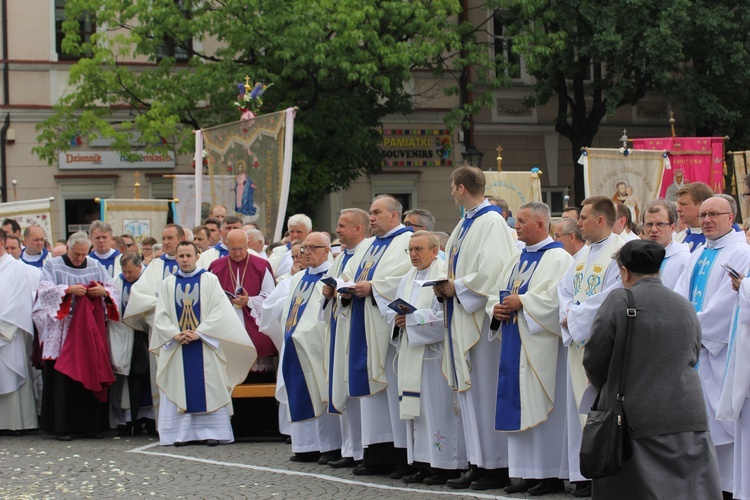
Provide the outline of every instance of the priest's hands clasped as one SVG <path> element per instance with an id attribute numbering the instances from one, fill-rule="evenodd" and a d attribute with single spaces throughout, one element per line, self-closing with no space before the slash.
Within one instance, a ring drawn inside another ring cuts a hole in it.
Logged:
<path id="1" fill-rule="evenodd" d="M 510 319 L 512 312 L 519 310 L 522 306 L 520 299 L 518 295 L 510 295 L 505 297 L 502 303 L 496 303 L 493 309 L 493 317 L 498 320 L 503 321 Z"/>
<path id="2" fill-rule="evenodd" d="M 191 342 L 199 339 L 199 335 L 193 331 L 187 330 L 177 334 L 172 338 L 183 345 L 187 345 Z"/>
<path id="3" fill-rule="evenodd" d="M 80 284 L 72 285 L 67 288 L 66 293 L 77 297 L 81 297 L 87 295 L 90 297 L 104 297 L 108 295 L 106 290 L 102 284 L 95 282 L 91 282 L 88 286 Z"/>

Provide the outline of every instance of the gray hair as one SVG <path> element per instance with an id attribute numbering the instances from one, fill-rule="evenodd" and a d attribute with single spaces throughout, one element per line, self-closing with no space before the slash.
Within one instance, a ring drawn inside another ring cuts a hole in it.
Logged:
<path id="1" fill-rule="evenodd" d="M 95 220 L 90 224 L 89 229 L 89 235 L 92 235 L 94 230 L 99 230 L 110 233 L 110 235 L 113 235 L 113 229 L 111 225 L 103 221 L 99 220 Z"/>
<path id="2" fill-rule="evenodd" d="M 354 218 L 356 223 L 362 226 L 364 235 L 367 237 L 370 235 L 369 216 L 368 212 L 362 209 L 358 208 L 345 208 L 340 211 L 339 216 L 342 216 L 346 214 L 352 214 Z"/>
<path id="3" fill-rule="evenodd" d="M 413 233 L 411 236 L 412 239 L 418 237 L 426 237 L 428 240 L 430 249 L 435 248 L 439 248 L 440 244 L 438 237 L 433 233 L 429 231 L 424 230 L 420 230 Z"/>
<path id="4" fill-rule="evenodd" d="M 88 234 L 84 231 L 80 231 L 73 234 L 68 238 L 67 243 L 68 249 L 72 249 L 76 245 L 85 244 L 89 249 L 91 246 L 91 242 Z"/>
<path id="5" fill-rule="evenodd" d="M 142 262 L 140 256 L 136 252 L 128 251 L 123 254 L 120 258 L 120 265 L 123 266 L 129 262 L 136 266 L 136 267 L 140 267 Z"/>
<path id="6" fill-rule="evenodd" d="M 577 220 L 570 218 L 565 217 L 560 219 L 559 223 L 563 224 L 562 225 L 562 230 L 567 234 L 574 234 L 576 239 L 584 243 L 580 229 L 577 225 Z"/>
<path id="7" fill-rule="evenodd" d="M 397 199 L 391 195 L 387 194 L 382 194 L 377 196 L 373 199 L 373 203 L 374 202 L 381 199 L 385 199 L 389 202 L 386 205 L 386 209 L 390 212 L 396 211 L 400 220 L 402 219 L 403 207 L 401 203 Z"/>
<path id="8" fill-rule="evenodd" d="M 540 202 L 529 202 L 522 204 L 519 210 L 525 209 L 529 209 L 534 215 L 542 219 L 545 225 L 545 227 L 549 227 L 550 223 L 550 210 L 548 206 L 544 203 Z"/>
<path id="9" fill-rule="evenodd" d="M 308 232 L 312 230 L 312 223 L 311 218 L 304 214 L 296 214 L 291 216 L 288 220 L 287 225 L 287 229 L 294 226 L 304 225 L 307 229 Z"/>
<path id="10" fill-rule="evenodd" d="M 737 220 L 738 216 L 738 206 L 736 201 L 732 196 L 727 194 L 720 193 L 718 194 L 714 194 L 713 198 L 714 197 L 716 197 L 725 199 L 729 202 L 732 212 L 733 212 L 735 221 Z"/>
<path id="11" fill-rule="evenodd" d="M 262 231 L 261 231 L 257 229 L 248 229 L 246 232 L 247 237 L 248 235 L 249 240 L 256 242 L 260 241 L 261 243 L 265 244 L 265 237 Z"/>
<path id="12" fill-rule="evenodd" d="M 409 210 L 404 213 L 404 218 L 405 218 L 411 215 L 414 215 L 418 217 L 418 225 L 424 227 L 428 231 L 433 231 L 435 223 L 435 218 L 428 210 L 422 209 L 415 209 Z"/>
<path id="13" fill-rule="evenodd" d="M 658 213 L 662 207 L 667 211 L 669 224 L 675 224 L 677 220 L 678 215 L 675 207 L 672 203 L 662 199 L 658 199 L 652 201 L 647 204 L 646 209 L 643 213 L 641 219 L 645 222 L 645 213 Z"/>

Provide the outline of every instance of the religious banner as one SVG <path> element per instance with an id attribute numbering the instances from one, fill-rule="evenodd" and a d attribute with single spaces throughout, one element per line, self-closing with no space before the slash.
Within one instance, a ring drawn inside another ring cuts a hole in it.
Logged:
<path id="1" fill-rule="evenodd" d="M 178 202 L 175 206 L 175 223 L 191 229 L 198 225 L 207 218 L 211 207 L 215 205 L 227 206 L 228 214 L 234 214 L 234 199 L 235 177 L 230 175 L 216 175 L 213 179 L 213 186 L 209 177 L 202 177 L 202 194 L 200 206 L 201 217 L 196 219 L 196 202 L 195 175 L 175 175 L 173 185 L 173 193 Z"/>
<path id="2" fill-rule="evenodd" d="M 665 138 L 633 139 L 633 148 L 639 150 L 650 150 L 667 151 L 672 168 L 664 171 L 659 197 L 675 202 L 677 201 L 676 193 L 683 185 L 693 182 L 702 182 L 708 185 L 717 193 L 724 193 L 724 178 L 723 174 L 724 160 L 724 137 L 669 137 Z"/>
<path id="3" fill-rule="evenodd" d="M 100 212 L 101 220 L 110 224 L 115 235 L 129 234 L 133 236 L 136 242 L 141 243 L 144 237 L 150 236 L 160 241 L 162 231 L 167 223 L 167 217 L 170 203 L 168 200 L 146 199 L 101 199 Z"/>
<path id="4" fill-rule="evenodd" d="M 729 152 L 732 161 L 734 173 L 734 181 L 736 189 L 733 194 L 736 193 L 740 201 L 740 207 L 742 219 L 744 222 L 750 214 L 750 207 L 747 199 L 748 198 L 742 195 L 748 190 L 745 186 L 744 180 L 747 175 L 750 174 L 747 156 L 750 151 L 742 151 L 738 152 Z"/>
<path id="5" fill-rule="evenodd" d="M 630 210 L 633 221 L 638 221 L 642 211 L 647 203 L 659 197 L 662 178 L 665 170 L 669 168 L 669 159 L 665 151 L 658 151 L 587 148 L 578 161 L 583 165 L 584 175 L 585 196 L 606 196 L 614 202 L 622 202 Z"/>
<path id="6" fill-rule="evenodd" d="M 453 152 L 452 134 L 450 130 L 434 129 L 386 129 L 382 131 L 383 141 L 381 146 L 385 160 L 385 166 L 409 166 L 418 167 L 441 166 L 453 166 Z"/>
<path id="7" fill-rule="evenodd" d="M 284 111 L 249 117 L 240 121 L 201 130 L 196 143 L 202 142 L 208 171 L 209 192 L 203 191 L 202 182 L 199 186 L 197 181 L 203 177 L 202 169 L 196 168 L 196 188 L 200 188 L 201 200 L 206 200 L 206 194 L 211 193 L 212 200 L 222 177 L 233 176 L 233 199 L 227 211 L 242 217 L 243 221 L 255 223 L 263 233 L 277 241 L 281 239 L 284 226 L 291 174 L 294 109 L 289 108 Z M 196 165 L 204 159 L 197 156 Z"/>
<path id="8" fill-rule="evenodd" d="M 538 201 L 542 201 L 541 186 L 538 169 L 535 171 L 509 171 L 495 172 L 497 171 L 484 172 L 486 180 L 485 195 L 504 200 L 508 203 L 509 208 L 512 213 L 516 213 L 520 206 L 527 202 Z"/>
<path id="9" fill-rule="evenodd" d="M 55 199 L 52 197 L 48 198 L 13 202 L 0 203 L 0 220 L 8 218 L 14 220 L 19 223 L 22 231 L 27 227 L 33 225 L 38 225 L 44 230 L 47 240 L 51 242 L 53 239 L 53 228 L 51 203 Z"/>

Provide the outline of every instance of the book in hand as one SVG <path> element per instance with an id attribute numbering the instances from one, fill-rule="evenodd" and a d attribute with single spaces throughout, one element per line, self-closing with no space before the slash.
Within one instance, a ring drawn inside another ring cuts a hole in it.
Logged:
<path id="1" fill-rule="evenodd" d="M 340 293 L 351 293 L 355 284 L 351 282 L 341 280 L 337 280 L 337 291 Z"/>
<path id="2" fill-rule="evenodd" d="M 245 292 L 244 291 L 242 287 L 239 287 L 234 293 L 225 290 L 225 294 L 231 299 L 237 299 L 237 295 L 241 295 Z"/>
<path id="3" fill-rule="evenodd" d="M 421 287 L 430 287 L 435 286 L 448 281 L 448 277 L 444 277 L 442 278 L 438 278 L 431 280 L 414 280 L 414 283 Z"/>
<path id="4" fill-rule="evenodd" d="M 337 287 L 337 281 L 335 277 L 331 276 L 325 276 L 320 279 L 320 281 L 326 285 L 333 287 L 335 290 Z"/>
<path id="5" fill-rule="evenodd" d="M 411 314 L 417 310 L 415 307 L 402 299 L 399 298 L 388 304 L 388 307 L 392 310 L 401 315 Z"/>
<path id="6" fill-rule="evenodd" d="M 727 264 L 721 264 L 722 267 L 734 278 L 738 279 L 742 279 L 742 277 L 740 273 L 736 270 Z"/>

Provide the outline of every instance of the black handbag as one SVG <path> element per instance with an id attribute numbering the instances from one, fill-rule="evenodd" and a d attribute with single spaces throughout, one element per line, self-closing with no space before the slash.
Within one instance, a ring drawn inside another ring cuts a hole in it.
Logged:
<path id="1" fill-rule="evenodd" d="M 629 459 L 632 454 L 632 446 L 629 428 L 623 406 L 624 397 L 625 361 L 628 355 L 629 339 L 632 334 L 636 311 L 634 307 L 632 291 L 625 289 L 628 301 L 626 335 L 616 336 L 612 357 L 612 362 L 616 366 L 612 373 L 619 374 L 618 393 L 615 401 L 609 409 L 602 411 L 596 410 L 600 393 L 588 415 L 587 421 L 584 427 L 580 452 L 580 471 L 583 476 L 590 479 L 598 479 L 616 474 L 621 469 L 623 462 Z"/>

